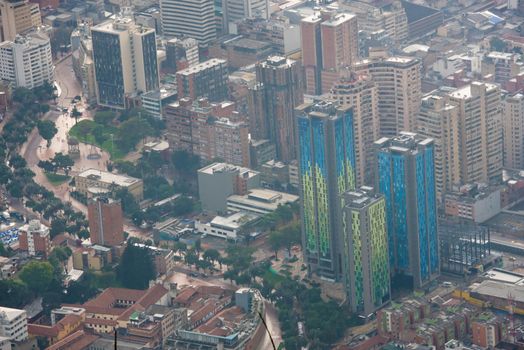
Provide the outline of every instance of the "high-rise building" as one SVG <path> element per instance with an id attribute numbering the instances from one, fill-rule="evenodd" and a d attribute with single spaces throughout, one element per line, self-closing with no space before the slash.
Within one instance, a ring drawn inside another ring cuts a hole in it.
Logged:
<path id="1" fill-rule="evenodd" d="M 393 137 L 402 131 L 416 131 L 416 118 L 420 110 L 421 96 L 421 63 L 417 58 L 409 57 L 391 57 L 383 59 L 360 61 L 355 68 L 358 73 L 364 73 L 370 75 L 378 89 L 379 133 L 381 137 Z"/>
<path id="2" fill-rule="evenodd" d="M 42 32 L 35 32 L 18 36 L 12 41 L 5 41 L 0 44 L 0 79 L 11 82 L 17 87 L 25 87 L 31 89 L 54 81 L 54 68 L 50 42 L 49 36 Z"/>
<path id="3" fill-rule="evenodd" d="M 27 0 L 0 0 L 0 42 L 8 40 L 11 41 L 15 40 L 17 34 L 22 34 L 32 29 L 34 29 L 42 25 L 39 4 L 31 3 Z"/>
<path id="4" fill-rule="evenodd" d="M 131 18 L 120 17 L 114 20 L 107 21 L 91 28 L 93 55 L 97 88 L 97 99 L 99 105 L 120 109 L 127 108 L 126 98 L 132 95 L 149 92 L 159 88 L 159 75 L 157 61 L 157 52 L 155 30 L 137 26 Z"/>
<path id="5" fill-rule="evenodd" d="M 247 18 L 260 18 L 269 19 L 269 0 L 224 0 L 222 4 L 223 8 L 224 24 L 229 32 L 236 33 L 236 23 Z"/>
<path id="6" fill-rule="evenodd" d="M 199 44 L 206 45 L 210 43 L 217 35 L 215 13 L 215 5 L 213 0 L 160 0 L 161 18 L 163 35 L 167 38 L 172 38 L 176 36 L 180 37 L 184 36 L 198 40 Z"/>
<path id="7" fill-rule="evenodd" d="M 214 58 L 201 63 L 179 71 L 176 74 L 178 95 L 180 98 L 187 97 L 193 100 L 203 97 L 205 97 L 210 101 L 216 102 L 226 100 L 228 96 L 228 89 L 227 85 L 228 79 L 228 72 L 227 61 L 220 59 Z"/>
<path id="8" fill-rule="evenodd" d="M 323 93 L 329 92 L 334 82 L 339 78 L 340 70 L 351 66 L 358 60 L 358 34 L 357 19 L 355 15 L 348 13 L 339 13 L 332 11 L 323 11 L 312 16 L 302 19 L 301 24 L 302 52 L 302 59 L 304 67 L 306 80 L 306 89 L 308 94 L 319 95 Z"/>
<path id="9" fill-rule="evenodd" d="M 163 65 L 166 68 L 174 72 L 199 64 L 199 49 L 197 40 L 190 38 L 182 39 L 174 38 L 166 41 L 166 59 Z"/>
<path id="10" fill-rule="evenodd" d="M 256 65 L 257 82 L 260 84 L 251 92 L 256 95 L 251 102 L 258 101 L 257 108 L 250 107 L 251 111 L 255 111 L 259 114 L 250 115 L 250 118 L 254 118 L 258 121 L 255 125 L 261 129 L 252 130 L 259 139 L 268 139 L 276 144 L 277 158 L 282 161 L 287 162 L 296 158 L 296 148 L 294 124 L 295 107 L 303 103 L 303 93 L 301 75 L 301 68 L 299 63 L 293 60 L 277 56 L 273 56 L 262 62 Z M 253 126 L 253 119 L 249 122 Z M 267 130 L 267 134 L 262 133 Z"/>
<path id="11" fill-rule="evenodd" d="M 378 126 L 379 122 L 378 103 L 378 90 L 376 86 L 369 76 L 363 75 L 352 74 L 347 77 L 342 78 L 336 82 L 331 91 L 330 96 L 342 106 L 347 107 L 352 107 L 354 123 L 355 152 L 356 168 L 356 182 L 357 186 L 368 185 L 372 185 L 374 177 L 373 173 L 375 157 L 373 149 L 373 144 L 379 137 Z"/>
<path id="12" fill-rule="evenodd" d="M 49 228 L 42 224 L 41 224 L 39 220 L 31 220 L 29 223 L 19 228 L 19 249 L 22 251 L 26 251 L 31 256 L 40 255 L 47 258 L 51 252 L 51 241 L 49 232 Z"/>
<path id="13" fill-rule="evenodd" d="M 123 226 L 123 215 L 120 201 L 116 201 L 109 198 L 100 197 L 89 200 L 88 207 L 88 218 L 91 242 L 94 244 L 98 244 L 108 246 L 115 246 L 124 243 Z"/>
<path id="14" fill-rule="evenodd" d="M 503 103 L 503 115 L 504 163 L 504 167 L 514 169 L 524 169 L 524 96 L 521 92 L 507 97 L 506 97 Z"/>
<path id="15" fill-rule="evenodd" d="M 440 202 L 444 193 L 451 190 L 454 184 L 460 181 L 459 168 L 459 144 L 458 135 L 459 127 L 458 108 L 447 101 L 445 94 L 441 94 L 437 92 L 433 92 L 423 97 L 421 105 L 421 110 L 417 119 L 417 133 L 425 138 L 433 138 L 435 147 L 435 180 L 437 196 L 437 200 Z"/>
<path id="16" fill-rule="evenodd" d="M 341 195 L 346 191 L 355 189 L 355 170 L 353 123 L 353 116 L 350 108 L 337 107 L 335 103 L 327 101 L 322 101 L 315 104 L 303 104 L 297 108 L 297 138 L 300 185 L 302 238 L 304 250 L 304 260 L 308 267 L 308 271 L 328 279 L 339 280 L 342 273 L 340 262 L 342 258 L 342 253 L 341 233 L 337 222 L 342 205 Z"/>
<path id="17" fill-rule="evenodd" d="M 439 262 L 437 220 L 437 210 L 434 169 L 434 143 L 432 139 L 423 138 L 414 133 L 406 132 L 401 132 L 399 136 L 392 138 L 382 138 L 375 142 L 377 157 L 377 188 L 385 197 L 388 229 L 390 265 L 394 274 L 402 274 L 412 277 L 415 289 L 423 286 L 439 275 Z"/>
<path id="18" fill-rule="evenodd" d="M 479 182 L 488 183 L 493 181 L 498 183 L 502 178 L 503 146 L 502 105 L 500 88 L 494 84 L 478 82 L 471 83 L 448 94 L 449 103 L 457 106 L 459 119 L 459 131 L 458 136 L 460 184 Z"/>
<path id="19" fill-rule="evenodd" d="M 345 205 L 342 212 L 341 229 L 343 237 L 342 261 L 343 281 L 350 306 L 352 311 L 367 316 L 374 312 L 390 300 L 390 276 L 388 250 L 388 237 L 386 221 L 385 200 L 382 195 L 374 194 L 372 188 L 365 187 L 357 191 L 346 192 L 343 196 Z"/>

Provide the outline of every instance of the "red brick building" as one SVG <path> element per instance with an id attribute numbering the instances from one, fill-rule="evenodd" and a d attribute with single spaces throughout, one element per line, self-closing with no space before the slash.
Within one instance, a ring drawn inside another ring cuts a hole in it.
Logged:
<path id="1" fill-rule="evenodd" d="M 89 201 L 88 206 L 88 217 L 91 241 L 93 244 L 97 244 L 109 246 L 113 246 L 118 245 L 124 242 L 123 227 L 123 215 L 120 201 L 116 201 L 108 198 L 102 198 L 98 197 Z"/>
<path id="2" fill-rule="evenodd" d="M 19 228 L 19 249 L 23 251 L 27 251 L 30 256 L 41 255 L 46 258 L 47 258 L 51 251 L 51 243 L 49 231 L 49 228 L 42 224 L 37 220 L 31 220 L 29 223 Z"/>

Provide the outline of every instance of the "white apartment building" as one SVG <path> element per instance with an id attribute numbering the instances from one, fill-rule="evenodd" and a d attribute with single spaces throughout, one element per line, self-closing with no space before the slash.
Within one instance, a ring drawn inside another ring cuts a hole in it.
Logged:
<path id="1" fill-rule="evenodd" d="M 0 307 L 0 336 L 8 338 L 12 341 L 20 342 L 26 340 L 28 336 L 27 315 L 25 310 L 22 310 L 4 307 Z"/>
<path id="2" fill-rule="evenodd" d="M 54 68 L 49 37 L 42 32 L 35 32 L 23 35 L 17 36 L 14 41 L 5 41 L 0 44 L 0 79 L 10 81 L 17 87 L 25 87 L 30 89 L 42 85 L 46 82 L 52 83 L 54 79 Z"/>
<path id="3" fill-rule="evenodd" d="M 503 122 L 502 120 L 504 136 L 504 167 L 514 169 L 524 169 L 524 94 L 518 93 L 514 95 L 506 97 L 503 103 Z"/>

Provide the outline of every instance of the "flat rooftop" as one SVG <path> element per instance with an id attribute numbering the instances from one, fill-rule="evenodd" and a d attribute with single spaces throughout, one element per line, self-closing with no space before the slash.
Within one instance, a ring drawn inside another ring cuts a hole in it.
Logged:
<path id="1" fill-rule="evenodd" d="M 238 166 L 226 163 L 214 163 L 198 170 L 199 174 L 200 173 L 211 175 L 217 173 L 238 171 L 241 176 L 245 177 L 252 177 L 259 174 L 257 171 L 252 170 L 248 168 Z"/>
<path id="2" fill-rule="evenodd" d="M 490 297 L 493 297 L 503 299 L 508 299 L 508 295 L 511 294 L 515 302 L 524 303 L 524 285 L 515 285 L 513 284 L 490 280 L 486 280 L 478 284 L 471 287 L 471 292 L 476 293 Z"/>
<path id="3" fill-rule="evenodd" d="M 226 217 L 222 216 L 217 216 L 211 220 L 210 225 L 217 227 L 217 226 L 226 228 L 231 229 L 239 229 L 244 225 L 258 218 L 257 215 L 241 212 L 239 212 Z"/>
<path id="4" fill-rule="evenodd" d="M 175 74 L 179 75 L 183 75 L 186 76 L 197 73 L 201 72 L 219 65 L 226 66 L 227 62 L 226 60 L 216 58 L 212 58 L 212 59 L 206 61 L 190 67 L 179 71 Z"/>
<path id="5" fill-rule="evenodd" d="M 110 183 L 108 184 L 114 183 L 118 186 L 125 187 L 141 182 L 143 180 L 124 175 L 115 174 L 108 172 L 90 168 L 78 174 L 77 177 L 96 180 L 105 183 Z"/>

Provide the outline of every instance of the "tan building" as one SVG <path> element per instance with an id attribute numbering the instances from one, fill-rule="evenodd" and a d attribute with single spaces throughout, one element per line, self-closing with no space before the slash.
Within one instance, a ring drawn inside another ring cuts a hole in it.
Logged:
<path id="1" fill-rule="evenodd" d="M 521 92 L 507 97 L 506 97 L 502 104 L 503 110 L 503 121 L 504 157 L 503 163 L 505 168 L 516 169 L 524 169 L 524 96 Z"/>
<path id="2" fill-rule="evenodd" d="M 500 181 L 502 177 L 503 145 L 502 134 L 502 109 L 500 88 L 496 85 L 487 83 L 475 82 L 456 90 L 448 94 L 450 104 L 457 106 L 459 119 L 458 125 L 459 129 L 458 137 L 460 180 L 460 184 L 475 182 L 487 183 L 493 181 Z"/>
<path id="3" fill-rule="evenodd" d="M 393 137 L 397 135 L 402 131 L 415 131 L 416 117 L 420 111 L 421 95 L 421 63 L 417 58 L 396 56 L 382 59 L 370 60 L 365 60 L 357 63 L 355 67 L 357 73 L 370 75 L 378 89 L 379 137 Z"/>
<path id="4" fill-rule="evenodd" d="M 7 41 L 5 40 L 13 41 L 16 37 L 17 34 L 23 33 L 42 25 L 39 4 L 31 3 L 27 0 L 0 0 L 0 41 Z"/>
<path id="5" fill-rule="evenodd" d="M 75 183 L 77 191 L 89 197 L 103 193 L 107 193 L 120 188 L 125 188 L 134 196 L 136 200 L 141 201 L 143 198 L 143 182 L 142 180 L 123 175 L 115 174 L 112 173 L 94 169 L 88 169 L 75 176 Z"/>
<path id="6" fill-rule="evenodd" d="M 435 145 L 435 181 L 438 201 L 441 201 L 443 195 L 446 191 L 450 191 L 453 185 L 460 181 L 458 135 L 459 131 L 458 116 L 458 107 L 448 103 L 445 94 L 441 94 L 434 92 L 423 97 L 420 112 L 417 119 L 417 133 L 425 137 L 434 139 Z"/>
<path id="7" fill-rule="evenodd" d="M 374 175 L 373 176 L 374 160 L 373 144 L 379 138 L 378 127 L 379 123 L 378 104 L 378 90 L 376 86 L 369 76 L 363 75 L 351 74 L 351 76 L 340 79 L 334 86 L 331 91 L 331 99 L 337 101 L 341 106 L 353 108 L 353 119 L 354 133 L 357 188 L 365 184 L 369 185 L 373 183 Z"/>

